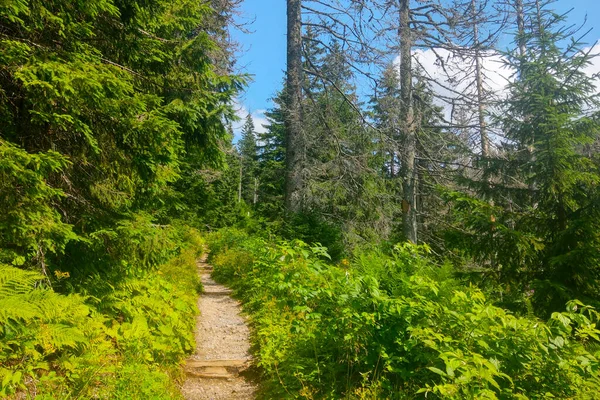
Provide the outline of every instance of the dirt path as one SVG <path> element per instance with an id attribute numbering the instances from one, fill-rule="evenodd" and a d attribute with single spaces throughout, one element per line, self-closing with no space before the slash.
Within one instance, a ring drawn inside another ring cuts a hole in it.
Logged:
<path id="1" fill-rule="evenodd" d="M 202 313 L 197 319 L 196 338 L 197 347 L 195 353 L 188 360 L 186 366 L 186 380 L 182 388 L 182 392 L 186 400 L 245 400 L 254 398 L 255 386 L 247 381 L 240 375 L 249 365 L 251 357 L 249 353 L 249 331 L 245 320 L 241 315 L 240 303 L 230 297 L 231 290 L 214 282 L 210 276 L 213 268 L 206 263 L 206 255 L 197 263 L 205 291 L 198 300 L 198 307 Z"/>

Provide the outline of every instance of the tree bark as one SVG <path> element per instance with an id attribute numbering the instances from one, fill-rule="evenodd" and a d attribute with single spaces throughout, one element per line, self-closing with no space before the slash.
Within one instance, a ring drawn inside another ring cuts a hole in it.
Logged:
<path id="1" fill-rule="evenodd" d="M 516 0 L 515 2 L 517 22 L 518 36 L 519 55 L 522 57 L 525 55 L 526 47 L 524 35 L 525 31 L 524 15 L 524 11 L 523 0 Z"/>
<path id="2" fill-rule="evenodd" d="M 302 81 L 303 77 L 302 54 L 302 35 L 301 0 L 287 0 L 287 70 L 286 122 L 286 183 L 285 204 L 287 213 L 296 213 L 302 211 L 303 201 L 305 145 L 302 124 Z"/>
<path id="3" fill-rule="evenodd" d="M 242 199 L 242 189 L 243 173 L 243 169 L 242 158 L 240 155 L 239 179 L 238 186 L 238 203 L 241 203 Z"/>
<path id="4" fill-rule="evenodd" d="M 259 183 L 258 178 L 255 177 L 254 180 L 254 189 L 253 200 L 253 204 L 255 207 L 258 201 L 258 189 Z"/>
<path id="5" fill-rule="evenodd" d="M 483 73 L 481 60 L 479 36 L 478 14 L 476 10 L 476 0 L 472 0 L 471 2 L 473 22 L 473 32 L 475 55 L 476 82 L 478 109 L 478 117 L 481 145 L 481 154 L 483 159 L 487 159 L 489 155 L 489 139 L 487 133 L 485 117 L 485 109 L 484 100 L 485 96 L 483 84 Z"/>
<path id="6" fill-rule="evenodd" d="M 401 114 L 403 125 L 402 171 L 403 200 L 403 229 L 405 237 L 413 243 L 417 243 L 417 206 L 416 202 L 417 172 L 415 167 L 416 153 L 416 135 L 414 117 L 412 86 L 412 54 L 413 40 L 410 25 L 410 0 L 399 0 L 399 18 L 400 54 L 401 61 L 400 70 L 401 95 L 402 105 Z"/>

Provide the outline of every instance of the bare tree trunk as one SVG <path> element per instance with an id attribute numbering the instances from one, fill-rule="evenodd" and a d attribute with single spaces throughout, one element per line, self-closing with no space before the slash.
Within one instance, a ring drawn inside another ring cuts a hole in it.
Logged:
<path id="1" fill-rule="evenodd" d="M 403 201 L 403 230 L 407 240 L 417 244 L 417 216 L 416 189 L 417 173 L 415 164 L 416 156 L 416 134 L 415 130 L 412 88 L 412 52 L 413 42 L 410 24 L 410 0 L 399 0 L 400 19 L 399 26 L 401 63 L 400 68 L 401 98 L 402 102 L 401 117 L 403 124 L 402 171 Z"/>
<path id="2" fill-rule="evenodd" d="M 287 212 L 292 213 L 300 212 L 303 207 L 303 180 L 305 152 L 305 146 L 302 125 L 302 77 L 303 73 L 302 58 L 302 41 L 301 0 L 287 0 L 287 65 L 286 130 L 286 183 L 285 204 Z"/>
<path id="3" fill-rule="evenodd" d="M 485 117 L 485 109 L 484 100 L 485 96 L 483 84 L 483 73 L 481 61 L 479 34 L 479 26 L 477 21 L 478 15 L 476 8 L 477 5 L 476 0 L 471 1 L 473 24 L 473 32 L 475 55 L 476 81 L 477 91 L 478 113 L 481 147 L 481 154 L 484 159 L 488 158 L 489 154 L 489 140 L 487 132 Z"/>
<path id="4" fill-rule="evenodd" d="M 242 158 L 240 157 L 239 177 L 238 190 L 238 203 L 241 203 L 242 199 L 242 189 L 243 173 L 243 169 Z"/>
<path id="5" fill-rule="evenodd" d="M 519 52 L 521 57 L 525 56 L 526 47 L 524 35 L 525 30 L 524 19 L 524 11 L 523 0 L 515 0 L 515 4 L 517 17 L 518 38 Z"/>
<path id="6" fill-rule="evenodd" d="M 255 177 L 254 180 L 254 191 L 253 200 L 253 204 L 255 207 L 258 201 L 258 189 L 259 183 L 258 178 Z"/>

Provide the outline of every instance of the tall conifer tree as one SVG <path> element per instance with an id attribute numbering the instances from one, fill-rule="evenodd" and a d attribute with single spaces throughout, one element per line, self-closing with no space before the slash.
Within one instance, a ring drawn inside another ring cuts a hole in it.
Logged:
<path id="1" fill-rule="evenodd" d="M 238 143 L 242 171 L 241 175 L 242 179 L 242 196 L 246 201 L 247 203 L 256 204 L 257 200 L 258 188 L 257 161 L 257 146 L 255 134 L 255 125 L 251 114 L 247 114 L 246 121 L 242 129 L 242 136 L 239 145 Z"/>
<path id="2" fill-rule="evenodd" d="M 583 296 L 599 299 L 597 292 L 600 281 L 600 257 L 597 250 L 600 245 L 599 202 L 600 198 L 597 185 L 600 180 L 600 170 L 597 162 L 585 149 L 599 137 L 600 125 L 592 111 L 599 108 L 594 82 L 584 71 L 593 56 L 582 44 L 570 38 L 573 33 L 563 27 L 565 16 L 554 13 L 549 6 L 554 2 L 538 0 L 524 15 L 526 29 L 518 34 L 515 50 L 508 55 L 508 63 L 517 73 L 499 119 L 506 138 L 499 155 L 491 158 L 486 172 L 490 178 L 492 204 L 463 198 L 458 202 L 461 218 L 472 231 L 471 242 L 461 242 L 482 259 L 488 259 L 500 280 L 517 282 L 523 285 L 537 284 L 536 299 L 546 308 L 560 309 L 569 298 Z"/>

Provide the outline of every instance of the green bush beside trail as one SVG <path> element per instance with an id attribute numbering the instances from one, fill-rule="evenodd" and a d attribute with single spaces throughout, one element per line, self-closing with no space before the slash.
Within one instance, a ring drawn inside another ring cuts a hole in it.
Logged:
<path id="1" fill-rule="evenodd" d="M 533 318 L 517 316 L 491 304 L 480 290 L 462 285 L 453 278 L 449 267 L 435 265 L 428 257 L 428 247 L 407 244 L 396 246 L 391 255 L 370 251 L 359 253 L 350 261 L 344 259 L 337 265 L 329 264 L 326 249 L 296 241 L 275 244 L 245 235 L 239 231 L 225 230 L 212 235 L 209 240 L 216 278 L 232 287 L 251 317 L 256 358 L 263 375 L 263 398 L 311 398 L 402 399 L 425 398 L 464 399 L 531 399 L 552 398 L 595 399 L 600 391 L 598 355 L 598 312 L 576 301 L 569 302 L 564 312 L 556 313 L 546 322 Z"/>
<path id="2" fill-rule="evenodd" d="M 194 231 L 186 228 L 156 227 L 139 219 L 134 225 L 147 231 L 141 236 L 135 235 L 132 225 L 127 225 L 127 231 L 112 237 L 111 248 L 119 247 L 130 255 L 128 261 L 119 254 L 116 259 L 121 265 L 93 274 L 75 269 L 55 272 L 65 286 L 84 278 L 80 287 L 87 288 L 86 294 L 61 294 L 49 286 L 43 275 L 6 265 L 0 265 L 0 397 L 19 398 L 24 395 L 43 399 L 72 398 L 135 399 L 163 399 L 180 397 L 175 382 L 179 377 L 181 360 L 194 349 L 194 325 L 197 312 L 196 301 L 200 285 L 197 274 L 196 259 L 202 246 L 202 238 Z M 144 256 L 146 263 L 135 254 Z"/>

